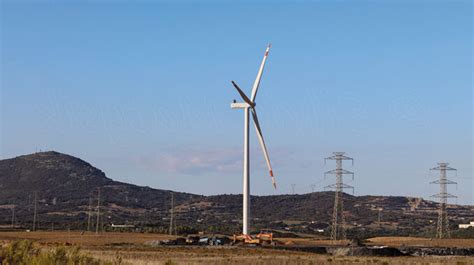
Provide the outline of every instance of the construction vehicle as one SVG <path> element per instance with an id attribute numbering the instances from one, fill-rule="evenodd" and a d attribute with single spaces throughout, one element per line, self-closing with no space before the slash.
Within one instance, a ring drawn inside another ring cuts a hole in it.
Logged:
<path id="1" fill-rule="evenodd" d="M 200 239 L 200 237 L 198 236 L 192 236 L 188 235 L 188 237 L 186 239 L 186 244 L 189 245 L 195 245 L 199 243 Z"/>
<path id="2" fill-rule="evenodd" d="M 206 245 L 215 246 L 228 244 L 232 241 L 226 236 L 212 234 L 214 235 L 206 235 L 203 234 L 199 235 L 189 235 L 186 239 L 186 245 Z"/>
<path id="3" fill-rule="evenodd" d="M 273 241 L 273 233 L 264 231 L 262 231 L 258 234 L 253 236 L 251 235 L 244 235 L 246 234 L 236 235 L 234 234 L 233 240 L 233 244 L 241 244 L 257 246 L 264 245 L 274 245 L 276 241 Z"/>

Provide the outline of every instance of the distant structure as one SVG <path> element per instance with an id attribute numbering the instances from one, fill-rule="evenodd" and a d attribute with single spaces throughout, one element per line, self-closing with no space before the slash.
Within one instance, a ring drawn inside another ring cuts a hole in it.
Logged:
<path id="1" fill-rule="evenodd" d="M 96 229 L 95 233 L 98 234 L 99 232 L 100 216 L 100 188 L 97 189 L 98 195 L 97 194 L 98 198 L 97 209 L 97 214 Z"/>
<path id="2" fill-rule="evenodd" d="M 37 193 L 35 190 L 34 195 L 34 211 L 33 224 L 32 231 L 36 231 L 37 215 Z"/>
<path id="3" fill-rule="evenodd" d="M 88 233 L 90 230 L 91 219 L 92 213 L 92 197 L 93 196 L 89 195 L 89 201 L 88 212 L 87 229 Z"/>
<path id="4" fill-rule="evenodd" d="M 15 211 L 16 205 L 13 205 L 12 210 L 12 214 L 11 227 L 14 228 L 15 226 Z"/>
<path id="5" fill-rule="evenodd" d="M 292 192 L 292 194 L 296 194 L 295 191 L 296 184 L 291 184 Z"/>
<path id="6" fill-rule="evenodd" d="M 437 238 L 450 238 L 449 226 L 449 222 L 447 210 L 447 202 L 448 198 L 457 198 L 454 195 L 447 193 L 447 184 L 458 184 L 455 182 L 447 179 L 447 171 L 457 171 L 454 168 L 448 167 L 449 163 L 439 162 L 437 167 L 431 168 L 431 171 L 435 170 L 440 172 L 439 180 L 433 181 L 429 184 L 440 184 L 440 193 L 430 196 L 432 197 L 439 198 L 440 202 L 440 206 L 439 207 L 437 224 L 436 235 Z"/>
<path id="7" fill-rule="evenodd" d="M 129 228 L 127 229 L 135 228 L 135 225 L 121 224 L 113 224 L 112 222 L 111 227 L 114 228 L 120 228 L 124 229 L 125 227 L 125 229 Z"/>
<path id="8" fill-rule="evenodd" d="M 312 184 L 310 185 L 312 193 L 314 193 L 316 185 L 314 184 Z"/>
<path id="9" fill-rule="evenodd" d="M 379 207 L 378 210 L 378 216 L 377 220 L 379 225 L 381 224 L 381 220 L 383 209 L 384 208 Z"/>
<path id="10" fill-rule="evenodd" d="M 354 173 L 346 170 L 342 168 L 343 160 L 351 160 L 353 165 L 353 158 L 347 157 L 344 152 L 334 152 L 332 156 L 325 158 L 325 164 L 327 160 L 336 160 L 336 169 L 331 170 L 324 173 L 325 175 L 330 174 L 336 176 L 336 183 L 324 187 L 334 189 L 335 193 L 335 198 L 333 211 L 331 231 L 331 240 L 341 240 L 346 239 L 345 225 L 345 221 L 343 211 L 343 189 L 349 188 L 354 189 L 354 187 L 343 183 L 343 174 L 351 174 L 354 179 Z"/>
<path id="11" fill-rule="evenodd" d="M 174 193 L 172 190 L 171 195 L 171 199 L 170 216 L 170 222 L 169 231 L 169 235 L 176 235 L 177 233 L 176 224 L 174 214 Z"/>
<path id="12" fill-rule="evenodd" d="M 458 225 L 459 229 L 466 229 L 472 227 L 474 227 L 474 221 L 472 221 L 468 224 L 460 224 Z"/>

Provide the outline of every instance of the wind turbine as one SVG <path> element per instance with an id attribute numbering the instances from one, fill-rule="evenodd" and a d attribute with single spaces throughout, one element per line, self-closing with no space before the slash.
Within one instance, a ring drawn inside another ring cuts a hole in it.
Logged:
<path id="1" fill-rule="evenodd" d="M 250 211 L 250 189 L 249 154 L 249 113 L 251 111 L 256 131 L 270 175 L 273 186 L 276 190 L 276 184 L 269 158 L 255 108 L 256 107 L 255 100 L 266 61 L 271 45 L 270 43 L 266 49 L 265 53 L 252 89 L 252 93 L 250 98 L 246 95 L 234 81 L 232 81 L 233 86 L 235 87 L 242 98 L 244 102 L 235 102 L 231 103 L 231 108 L 236 109 L 244 109 L 244 156 L 243 165 L 244 169 L 243 176 L 243 235 L 249 235 L 248 231 L 249 227 Z"/>

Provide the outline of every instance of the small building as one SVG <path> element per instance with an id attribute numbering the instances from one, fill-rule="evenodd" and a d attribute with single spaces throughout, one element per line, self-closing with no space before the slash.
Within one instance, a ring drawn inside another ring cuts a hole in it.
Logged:
<path id="1" fill-rule="evenodd" d="M 119 224 L 111 224 L 111 227 L 114 228 L 135 228 L 135 225 Z"/>
<path id="2" fill-rule="evenodd" d="M 470 227 L 474 227 L 474 221 L 472 221 L 468 224 L 460 224 L 458 225 L 459 229 L 466 229 Z"/>

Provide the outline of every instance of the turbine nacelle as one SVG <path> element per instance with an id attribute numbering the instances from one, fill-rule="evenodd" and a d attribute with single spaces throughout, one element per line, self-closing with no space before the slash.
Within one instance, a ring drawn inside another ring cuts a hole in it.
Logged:
<path id="1" fill-rule="evenodd" d="M 234 102 L 230 104 L 231 108 L 234 109 L 239 109 L 252 108 L 256 106 L 256 104 L 251 105 L 245 102 Z"/>

